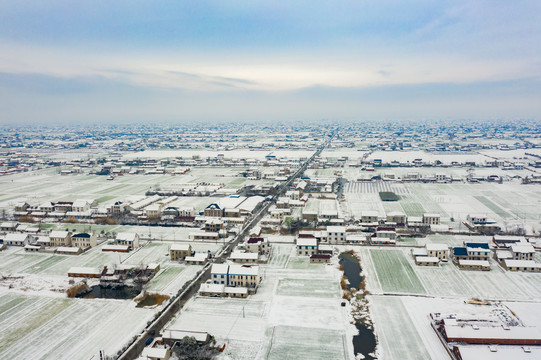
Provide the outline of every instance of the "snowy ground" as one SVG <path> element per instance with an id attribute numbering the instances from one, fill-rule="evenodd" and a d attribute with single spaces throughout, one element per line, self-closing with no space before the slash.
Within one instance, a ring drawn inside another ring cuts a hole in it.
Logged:
<path id="1" fill-rule="evenodd" d="M 19 201 L 26 201 L 32 205 L 39 205 L 48 201 L 74 201 L 78 199 L 88 199 L 97 200 L 100 206 L 105 206 L 119 200 L 123 201 L 135 197 L 142 198 L 145 192 L 158 186 L 162 188 L 174 187 L 175 184 L 200 183 L 223 183 L 226 189 L 240 189 L 243 185 L 273 182 L 272 180 L 248 180 L 237 175 L 247 168 L 207 167 L 195 167 L 183 175 L 131 175 L 117 176 L 113 181 L 107 180 L 107 176 L 80 174 L 62 176 L 58 174 L 58 169 L 48 169 L 16 174 L 5 176 L 0 179 L 0 209 L 13 210 L 13 206 Z M 210 203 L 210 197 L 186 198 L 186 206 L 193 206 L 198 212 Z M 182 198 L 178 205 L 182 206 Z"/>
<path id="2" fill-rule="evenodd" d="M 350 317 L 349 309 L 341 306 L 341 290 L 339 284 L 340 273 L 335 265 L 309 264 L 308 257 L 296 257 L 294 245 L 282 244 L 274 244 L 269 264 L 261 266 L 263 280 L 257 294 L 245 299 L 231 299 L 196 297 L 190 301 L 171 323 L 170 328 L 198 331 L 207 331 L 216 337 L 218 342 L 227 343 L 225 355 L 231 359 L 351 359 L 353 355 L 351 339 L 354 328 L 349 322 Z"/>
<path id="3" fill-rule="evenodd" d="M 0 359 L 89 359 L 98 354 L 100 350 L 104 350 L 106 354 L 115 354 L 122 346 L 126 342 L 140 331 L 152 317 L 154 310 L 136 308 L 134 302 L 130 300 L 76 299 L 28 295 L 13 293 L 0 289 L 0 326 L 3 330 L 0 334 Z"/>
<path id="4" fill-rule="evenodd" d="M 148 283 L 148 290 L 170 295 L 175 295 L 188 280 L 192 279 L 202 266 L 182 264 L 170 261 L 167 255 L 170 242 L 159 242 L 145 243 L 141 248 L 128 254 L 101 252 L 101 245 L 77 256 L 39 253 L 25 253 L 21 247 L 12 247 L 0 253 L 0 328 L 6 329 L 0 333 L 0 359 L 49 359 L 54 355 L 54 359 L 89 359 L 101 350 L 110 355 L 114 354 L 146 325 L 151 320 L 156 309 L 135 308 L 136 303 L 131 300 L 93 299 L 67 299 L 65 290 L 70 286 L 67 272 L 70 267 L 77 266 L 95 267 L 106 266 L 113 267 L 118 263 L 135 265 L 154 263 L 160 263 L 162 270 Z M 196 251 L 217 253 L 223 244 L 193 243 L 192 248 Z"/>
<path id="5" fill-rule="evenodd" d="M 464 183 L 442 184 L 393 183 L 380 181 L 372 183 L 355 182 L 347 184 L 344 190 L 349 214 L 359 219 L 363 211 L 373 210 L 378 212 L 382 216 L 391 211 L 401 211 L 410 216 L 421 216 L 425 213 L 437 213 L 441 215 L 443 222 L 456 229 L 466 230 L 461 222 L 466 220 L 467 216 L 471 214 L 481 214 L 497 221 L 503 229 L 510 228 L 516 224 L 523 226 L 529 234 L 534 230 L 541 230 L 541 216 L 539 212 L 539 205 L 541 201 L 541 188 L 537 185 L 523 185 L 517 182 L 507 182 L 503 184 L 468 184 Z M 392 191 L 401 197 L 398 202 L 381 202 L 379 195 L 379 191 Z"/>
<path id="6" fill-rule="evenodd" d="M 367 283 L 367 288 L 373 294 L 369 296 L 370 309 L 379 343 L 379 350 L 382 354 L 382 359 L 447 359 L 448 355 L 432 329 L 428 317 L 431 312 L 465 312 L 478 314 L 490 307 L 465 304 L 464 301 L 473 297 L 489 300 L 496 303 L 502 302 L 515 312 L 519 318 L 529 325 L 541 326 L 541 318 L 538 309 L 541 304 L 541 274 L 505 271 L 491 260 L 492 270 L 487 272 L 460 270 L 450 262 L 434 268 L 415 266 L 408 248 L 356 247 Z"/>

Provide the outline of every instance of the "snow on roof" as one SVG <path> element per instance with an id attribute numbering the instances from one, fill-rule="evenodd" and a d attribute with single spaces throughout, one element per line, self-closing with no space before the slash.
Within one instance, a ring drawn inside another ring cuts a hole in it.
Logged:
<path id="1" fill-rule="evenodd" d="M 541 358 L 541 348 L 534 346 L 530 347 L 520 346 L 496 346 L 490 345 L 486 346 L 482 345 L 457 345 L 458 351 L 459 349 L 461 359 L 466 360 L 477 360 L 481 359 L 500 360 L 507 360 L 511 359 L 516 360 L 532 360 Z"/>
<path id="2" fill-rule="evenodd" d="M 129 248 L 129 246 L 127 245 L 107 244 L 102 247 L 102 251 L 127 251 Z"/>
<path id="3" fill-rule="evenodd" d="M 102 269 L 94 267 L 72 267 L 68 270 L 68 274 L 76 273 L 77 274 L 93 274 L 98 275 L 102 273 Z"/>
<path id="4" fill-rule="evenodd" d="M 50 232 L 49 235 L 50 238 L 66 238 L 69 234 L 69 232 L 67 231 L 61 231 L 55 230 Z"/>
<path id="5" fill-rule="evenodd" d="M 192 256 L 189 256 L 184 259 L 187 261 L 198 261 L 198 262 L 206 260 L 208 257 L 208 253 L 196 253 Z"/>
<path id="6" fill-rule="evenodd" d="M 513 253 L 534 253 L 535 251 L 534 247 L 530 244 L 528 243 L 526 244 L 515 244 L 511 245 L 511 249 Z"/>
<path id="7" fill-rule="evenodd" d="M 329 234 L 329 232 L 336 233 L 344 233 L 346 230 L 344 226 L 327 226 L 326 230 Z"/>
<path id="8" fill-rule="evenodd" d="M 203 283 L 200 287 L 199 292 L 205 292 L 212 293 L 221 294 L 225 291 L 224 290 L 225 285 L 223 284 Z"/>
<path id="9" fill-rule="evenodd" d="M 213 264 L 211 270 L 211 274 L 226 274 L 228 273 L 229 265 L 227 264 Z"/>
<path id="10" fill-rule="evenodd" d="M 490 267 L 490 265 L 488 261 L 484 260 L 471 260 L 459 259 L 459 265 L 470 266 L 477 266 Z"/>
<path id="11" fill-rule="evenodd" d="M 443 251 L 448 250 L 448 245 L 444 244 L 434 243 L 427 243 L 426 246 L 427 251 Z"/>
<path id="12" fill-rule="evenodd" d="M 91 202 L 88 202 L 90 201 L 78 199 L 74 201 L 72 207 L 84 207 Z"/>
<path id="13" fill-rule="evenodd" d="M 313 238 L 297 238 L 296 242 L 297 246 L 313 246 L 313 247 L 317 246 L 317 239 Z"/>
<path id="14" fill-rule="evenodd" d="M 237 251 L 233 251 L 230 256 L 230 259 L 235 259 L 252 260 L 256 260 L 258 259 L 258 255 L 257 253 L 245 252 Z"/>
<path id="15" fill-rule="evenodd" d="M 186 244 L 174 243 L 173 245 L 172 243 L 170 250 L 177 251 L 189 251 L 191 247 L 191 245 L 190 244 Z"/>
<path id="16" fill-rule="evenodd" d="M 29 235 L 28 234 L 20 233 L 9 233 L 5 235 L 4 240 L 9 241 L 22 241 L 26 240 Z"/>
<path id="17" fill-rule="evenodd" d="M 166 348 L 162 348 L 156 347 L 154 348 L 150 347 L 146 347 L 143 349 L 142 356 L 145 358 L 150 358 L 165 359 L 170 351 Z"/>
<path id="18" fill-rule="evenodd" d="M 248 289 L 245 287 L 225 287 L 224 289 L 225 293 L 243 294 L 247 294 L 248 293 Z"/>
<path id="19" fill-rule="evenodd" d="M 464 339 L 472 338 L 473 339 L 504 339 L 537 340 L 541 340 L 541 334 L 538 328 L 534 327 L 514 326 L 505 329 L 500 326 L 480 326 L 476 327 L 457 325 L 451 325 L 451 326 L 444 324 L 447 338 Z"/>
<path id="20" fill-rule="evenodd" d="M 418 262 L 423 263 L 437 263 L 440 261 L 438 257 L 423 256 L 419 256 L 414 259 Z"/>
<path id="21" fill-rule="evenodd" d="M 229 275 L 239 275 L 254 276 L 258 276 L 259 274 L 259 266 L 255 265 L 250 266 L 246 265 L 235 264 L 231 264 L 230 266 L 229 264 Z"/>
<path id="22" fill-rule="evenodd" d="M 505 259 L 504 261 L 506 266 L 509 267 L 520 267 L 537 268 L 541 268 L 541 264 L 539 264 L 532 260 L 521 260 Z"/>
<path id="23" fill-rule="evenodd" d="M 57 253 L 58 252 L 76 253 L 80 251 L 80 248 L 78 247 L 58 247 L 57 249 Z"/>
<path id="24" fill-rule="evenodd" d="M 423 217 L 439 218 L 440 218 L 440 214 L 434 213 L 425 213 L 424 215 L 423 213 Z"/>

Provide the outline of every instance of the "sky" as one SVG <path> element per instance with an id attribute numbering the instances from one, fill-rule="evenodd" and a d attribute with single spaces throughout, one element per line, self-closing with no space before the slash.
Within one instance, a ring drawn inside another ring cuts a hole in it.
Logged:
<path id="1" fill-rule="evenodd" d="M 297 120 L 450 119 L 501 119 L 540 118 L 541 103 L 541 1 L 460 0 L 450 1 L 290 1 L 137 1 L 0 0 L 0 124 L 41 123 L 63 123 Z"/>

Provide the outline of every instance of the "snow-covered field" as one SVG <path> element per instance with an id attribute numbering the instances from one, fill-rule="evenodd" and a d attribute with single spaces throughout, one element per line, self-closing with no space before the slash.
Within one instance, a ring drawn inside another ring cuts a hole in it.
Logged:
<path id="1" fill-rule="evenodd" d="M 75 266 L 84 266 L 89 267 L 106 266 L 113 267 L 118 263 L 135 265 L 154 263 L 160 263 L 162 269 L 149 283 L 147 289 L 169 295 L 175 295 L 189 279 L 190 281 L 203 266 L 178 264 L 170 261 L 167 255 L 170 243 L 166 242 L 151 242 L 128 254 L 102 252 L 100 245 L 78 256 L 37 253 L 25 253 L 22 248 L 12 247 L 0 253 L 0 328 L 4 329 L 0 334 L 0 359 L 89 359 L 103 349 L 107 355 L 113 355 L 119 350 L 151 320 L 156 309 L 135 308 L 136 303 L 131 300 L 93 299 L 68 299 L 64 293 L 70 285 L 67 275 L 68 269 Z M 192 248 L 196 251 L 217 253 L 223 244 L 193 243 Z"/>
<path id="2" fill-rule="evenodd" d="M 89 359 L 93 356 L 97 357 L 100 350 L 104 350 L 106 354 L 115 354 L 130 338 L 138 333 L 152 317 L 155 310 L 136 308 L 134 302 L 129 300 L 73 299 L 11 293 L 0 288 L 0 359 Z"/>
<path id="3" fill-rule="evenodd" d="M 390 211 L 401 211 L 410 216 L 420 216 L 424 213 L 440 213 L 443 222 L 457 229 L 465 229 L 461 222 L 466 220 L 467 216 L 471 214 L 481 214 L 497 221 L 502 228 L 511 227 L 517 224 L 525 227 L 526 231 L 530 232 L 534 229 L 541 229 L 541 214 L 538 207 L 541 202 L 541 188 L 537 185 L 522 185 L 516 182 L 510 182 L 502 184 L 467 184 L 463 183 L 443 184 L 424 184 L 410 183 L 406 184 L 382 182 L 372 183 L 355 183 L 346 184 L 345 195 L 349 214 L 359 218 L 363 211 L 378 211 L 382 217 Z M 401 198 L 396 202 L 381 202 L 379 195 L 379 191 L 393 191 Z"/>
<path id="4" fill-rule="evenodd" d="M 117 176 L 113 181 L 107 180 L 107 176 L 80 174 L 60 176 L 55 168 L 11 175 L 0 178 L 0 209 L 12 210 L 16 202 L 24 200 L 30 204 L 36 206 L 49 201 L 74 201 L 78 199 L 88 199 L 97 200 L 99 204 L 103 206 L 113 203 L 118 200 L 125 201 L 131 197 L 143 197 L 146 191 L 158 187 L 163 188 L 172 187 L 176 184 L 221 183 L 228 189 L 239 189 L 246 184 L 259 184 L 266 183 L 273 180 L 250 180 L 237 176 L 246 168 L 210 167 L 194 167 L 187 173 L 183 175 L 131 175 Z M 200 210 L 208 204 L 209 198 L 189 198 L 190 205 Z M 204 204 L 198 204 L 202 201 L 208 201 Z"/>
<path id="5" fill-rule="evenodd" d="M 340 273 L 335 265 L 309 264 L 308 257 L 296 257 L 294 245 L 282 244 L 274 244 L 269 264 L 260 266 L 263 280 L 256 294 L 245 299 L 232 299 L 196 297 L 189 301 L 170 325 L 171 328 L 198 331 L 206 331 L 215 336 L 218 342 L 226 343 L 225 357 L 232 359 L 350 359 L 353 354 L 351 335 L 355 330 L 349 322 L 349 309 L 341 306 L 341 292 L 339 284 Z"/>

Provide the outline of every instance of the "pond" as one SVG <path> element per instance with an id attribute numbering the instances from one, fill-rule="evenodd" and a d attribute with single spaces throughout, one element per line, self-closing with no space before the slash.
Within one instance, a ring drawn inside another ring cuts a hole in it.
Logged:
<path id="1" fill-rule="evenodd" d="M 99 285 L 91 286 L 91 290 L 82 294 L 77 295 L 76 297 L 89 299 L 94 298 L 120 299 L 132 299 L 138 295 L 140 291 L 135 288 L 130 286 L 114 287 L 106 287 Z"/>
<path id="2" fill-rule="evenodd" d="M 359 322 L 358 321 L 355 325 L 359 332 L 359 334 L 354 336 L 353 339 L 354 351 L 355 355 L 362 354 L 365 360 L 375 360 L 376 358 L 370 355 L 372 353 L 376 350 L 376 339 L 372 329 L 370 329 L 365 325 Z M 360 264 L 357 258 L 353 255 L 349 253 L 341 253 L 339 259 L 340 259 L 340 263 L 343 267 L 344 275 L 346 276 L 351 287 L 358 288 L 362 280 Z"/>

